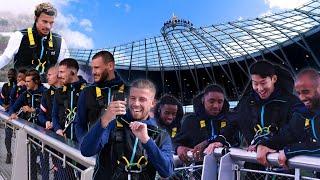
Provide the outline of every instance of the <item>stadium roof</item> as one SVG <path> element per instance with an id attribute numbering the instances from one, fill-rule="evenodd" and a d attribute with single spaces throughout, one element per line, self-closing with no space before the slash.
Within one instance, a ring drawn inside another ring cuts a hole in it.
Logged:
<path id="1" fill-rule="evenodd" d="M 320 13 L 320 2 L 315 0 L 295 9 L 253 19 L 243 20 L 208 26 L 206 27 L 194 28 L 191 22 L 175 17 L 171 20 L 165 23 L 161 30 L 162 35 L 133 42 L 105 49 L 113 53 L 115 57 L 117 68 L 135 70 L 169 70 L 177 67 L 186 69 L 194 66 L 201 67 L 214 65 L 238 61 L 248 56 L 252 58 L 264 51 L 272 52 L 272 48 L 278 48 L 285 43 L 295 43 L 299 44 L 298 40 L 303 39 L 306 33 L 314 33 L 319 31 Z M 97 49 L 93 50 L 71 50 L 71 55 L 77 59 L 82 61 L 89 62 L 93 54 L 103 49 Z"/>

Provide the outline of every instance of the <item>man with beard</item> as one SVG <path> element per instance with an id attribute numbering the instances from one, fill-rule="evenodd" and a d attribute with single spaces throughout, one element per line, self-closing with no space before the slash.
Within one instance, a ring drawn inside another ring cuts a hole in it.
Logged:
<path id="1" fill-rule="evenodd" d="M 295 85 L 295 89 L 297 93 L 300 100 L 305 104 L 309 111 L 309 116 L 305 122 L 305 126 L 306 138 L 301 142 L 285 146 L 283 150 L 280 151 L 278 159 L 280 165 L 287 168 L 287 160 L 292 157 L 299 155 L 305 155 L 320 154 L 320 115 L 320 76 L 318 72 L 314 69 L 309 68 L 303 70 L 297 75 Z M 320 175 L 318 172 L 318 178 Z"/>
<path id="2" fill-rule="evenodd" d="M 122 100 L 118 100 L 110 102 L 102 116 L 90 130 L 83 140 L 81 146 L 81 153 L 85 156 L 92 156 L 97 154 L 97 161 L 93 178 L 94 180 L 111 179 L 125 179 L 144 180 L 155 179 L 157 170 L 160 176 L 165 178 L 170 176 L 173 171 L 173 163 L 171 151 L 172 147 L 170 138 L 167 132 L 156 127 L 156 120 L 149 116 L 150 109 L 154 106 L 155 102 L 154 97 L 156 93 L 156 89 L 154 84 L 148 80 L 135 80 L 130 87 L 128 101 L 129 111 L 126 113 L 126 106 L 127 102 Z"/>
<path id="3" fill-rule="evenodd" d="M 66 56 L 70 56 L 65 42 L 63 38 L 59 35 L 51 32 L 54 24 L 55 18 L 57 15 L 57 11 L 52 4 L 48 3 L 41 3 L 36 6 L 34 13 L 34 19 L 35 19 L 33 27 L 17 31 L 11 35 L 7 47 L 4 52 L 0 57 L 0 69 L 6 65 L 12 60 L 14 60 L 14 68 L 17 69 L 23 68 L 30 69 L 35 69 L 41 74 L 47 71 L 49 67 L 54 66 L 58 61 L 62 60 Z"/>
<path id="4" fill-rule="evenodd" d="M 75 121 L 75 131 L 77 138 L 80 142 L 83 137 L 100 116 L 103 109 L 108 105 L 111 100 L 112 95 L 115 93 L 124 93 L 125 89 L 125 85 L 123 81 L 120 77 L 115 71 L 115 64 L 113 55 L 107 51 L 100 51 L 93 56 L 91 64 L 92 73 L 94 77 L 94 84 L 85 88 L 81 93 L 78 100 L 78 110 Z"/>
<path id="5" fill-rule="evenodd" d="M 79 68 L 78 62 L 74 59 L 70 58 L 66 58 L 59 63 L 58 72 L 58 76 L 60 79 L 63 86 L 57 90 L 54 96 L 53 106 L 52 113 L 52 118 L 53 128 L 55 132 L 59 135 L 64 136 L 70 139 L 77 141 L 76 137 L 74 134 L 74 120 L 77 110 L 77 103 L 80 92 L 84 89 L 86 85 L 86 81 L 82 77 L 77 75 Z"/>

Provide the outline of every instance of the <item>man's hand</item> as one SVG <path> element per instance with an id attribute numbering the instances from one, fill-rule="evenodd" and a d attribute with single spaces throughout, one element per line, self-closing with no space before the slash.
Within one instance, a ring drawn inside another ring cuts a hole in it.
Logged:
<path id="1" fill-rule="evenodd" d="M 257 150 L 257 145 L 250 145 L 247 149 L 247 151 L 252 152 L 256 152 Z"/>
<path id="2" fill-rule="evenodd" d="M 48 121 L 46 121 L 45 128 L 46 129 L 52 129 L 53 125 L 52 126 L 52 122 Z"/>
<path id="3" fill-rule="evenodd" d="M 25 85 L 25 81 L 19 81 L 17 84 L 17 86 L 24 86 Z"/>
<path id="4" fill-rule="evenodd" d="M 205 154 L 212 154 L 213 153 L 215 148 L 223 147 L 223 144 L 219 142 L 215 142 L 210 144 L 209 145 L 204 151 Z"/>
<path id="5" fill-rule="evenodd" d="M 16 113 L 14 113 L 10 115 L 9 120 L 13 120 L 18 119 L 18 117 Z"/>
<path id="6" fill-rule="evenodd" d="M 125 115 L 126 113 L 126 102 L 124 101 L 111 101 L 106 110 L 101 119 L 101 123 L 102 127 L 106 128 L 111 121 L 116 117 L 114 116 L 121 115 Z"/>
<path id="7" fill-rule="evenodd" d="M 287 160 L 286 156 L 284 152 L 284 150 L 282 150 L 279 152 L 278 161 L 278 162 L 280 166 L 285 168 L 288 169 Z"/>
<path id="8" fill-rule="evenodd" d="M 192 150 L 193 149 L 183 146 L 178 146 L 177 150 L 177 154 L 180 160 L 186 163 L 187 162 L 189 161 L 189 156 L 188 158 L 187 152 Z"/>
<path id="9" fill-rule="evenodd" d="M 35 109 L 31 107 L 27 106 L 23 106 L 22 108 L 23 112 L 29 112 L 30 113 L 35 112 Z"/>
<path id="10" fill-rule="evenodd" d="M 57 134 L 61 136 L 65 137 L 65 135 L 62 129 L 60 129 L 56 131 L 56 135 Z"/>
<path id="11" fill-rule="evenodd" d="M 206 140 L 196 145 L 192 151 L 194 159 L 198 161 L 202 160 L 203 156 L 203 152 L 204 150 L 208 145 L 208 141 Z"/>
<path id="12" fill-rule="evenodd" d="M 3 104 L 2 107 L 6 110 L 8 110 L 9 106 L 10 105 L 7 105 Z"/>
<path id="13" fill-rule="evenodd" d="M 258 145 L 257 149 L 257 153 L 256 157 L 258 162 L 263 165 L 267 167 L 270 166 L 267 160 L 267 155 L 270 153 L 274 153 L 277 151 L 275 150 L 274 150 L 262 145 Z"/>
<path id="14" fill-rule="evenodd" d="M 134 135 L 144 144 L 148 143 L 147 142 L 150 138 L 147 131 L 147 124 L 140 122 L 136 121 L 129 123 L 129 126 L 131 129 Z"/>

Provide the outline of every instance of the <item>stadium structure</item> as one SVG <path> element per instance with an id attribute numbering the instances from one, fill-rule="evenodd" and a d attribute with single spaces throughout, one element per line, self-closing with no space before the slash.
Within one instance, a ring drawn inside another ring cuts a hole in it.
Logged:
<path id="1" fill-rule="evenodd" d="M 229 100 L 237 100 L 246 85 L 248 81 L 248 68 L 253 62 L 264 59 L 276 63 L 281 64 L 286 67 L 294 74 L 302 68 L 308 66 L 318 68 L 320 67 L 319 57 L 320 47 L 320 5 L 319 1 L 312 1 L 300 7 L 286 11 L 253 19 L 241 20 L 197 28 L 192 24 L 190 20 L 181 19 L 174 16 L 171 20 L 165 22 L 161 30 L 161 35 L 136 41 L 121 45 L 108 48 L 104 48 L 113 53 L 115 57 L 117 71 L 125 80 L 130 81 L 137 78 L 147 78 L 153 80 L 157 85 L 159 90 L 159 94 L 167 93 L 172 94 L 181 99 L 184 104 L 190 104 L 192 97 L 204 88 L 208 83 L 217 83 L 225 87 Z M 71 50 L 72 56 L 85 64 L 89 63 L 94 53 L 103 49 L 95 49 L 93 50 Z"/>

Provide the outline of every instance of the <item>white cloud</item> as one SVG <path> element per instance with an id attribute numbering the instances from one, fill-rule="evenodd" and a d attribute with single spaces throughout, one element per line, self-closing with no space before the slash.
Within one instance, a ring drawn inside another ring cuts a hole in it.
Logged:
<path id="1" fill-rule="evenodd" d="M 310 0 L 264 0 L 264 1 L 269 7 L 270 8 L 272 9 L 273 8 L 286 9 L 290 9 L 298 7 L 304 4 Z"/>
<path id="2" fill-rule="evenodd" d="M 121 3 L 115 3 L 115 7 L 118 8 L 122 7 L 121 6 Z"/>
<path id="3" fill-rule="evenodd" d="M 92 22 L 88 19 L 82 19 L 79 24 L 81 24 L 79 25 L 85 29 L 85 31 L 89 32 L 93 31 L 92 24 Z"/>
<path id="4" fill-rule="evenodd" d="M 270 8 L 269 10 L 259 15 L 259 17 L 267 16 L 272 15 L 272 12 Z"/>
<path id="5" fill-rule="evenodd" d="M 120 9 L 124 9 L 126 13 L 129 13 L 131 10 L 131 6 L 128 4 L 127 3 L 123 4 L 119 2 L 117 2 L 113 5 L 117 8 Z"/>
<path id="6" fill-rule="evenodd" d="M 64 38 L 68 44 L 68 48 L 69 47 L 76 49 L 90 49 L 94 48 L 94 44 L 92 39 L 86 35 L 78 31 L 74 31 L 69 29 L 63 29 L 60 33 Z"/>
<path id="7" fill-rule="evenodd" d="M 47 0 L 51 3 L 57 8 L 58 12 L 58 16 L 57 16 L 53 31 L 57 32 L 63 36 L 67 43 L 69 48 L 93 48 L 94 44 L 92 39 L 83 33 L 79 31 L 73 30 L 71 27 L 72 24 L 76 24 L 80 26 L 85 28 L 86 31 L 89 31 L 93 29 L 91 21 L 88 19 L 82 19 L 79 23 L 79 21 L 74 15 L 70 14 L 64 14 L 62 9 L 72 4 L 70 3 L 78 2 L 78 0 Z M 19 0 L 9 0 L 11 1 L 6 1 L 4 6 L 0 6 L 0 17 L 7 19 L 18 19 L 19 24 L 15 25 L 15 28 L 25 28 L 33 24 L 33 16 L 34 16 L 33 12 L 37 4 L 42 3 L 44 0 L 29 0 L 25 1 Z M 25 19 L 22 23 L 21 20 L 23 18 Z M 17 29 L 11 29 L 12 31 Z"/>
<path id="8" fill-rule="evenodd" d="M 124 4 L 125 11 L 128 13 L 129 11 L 130 13 L 131 7 L 129 4 Z"/>

